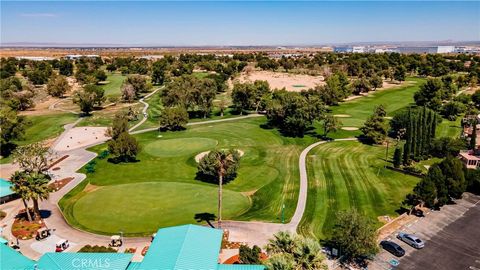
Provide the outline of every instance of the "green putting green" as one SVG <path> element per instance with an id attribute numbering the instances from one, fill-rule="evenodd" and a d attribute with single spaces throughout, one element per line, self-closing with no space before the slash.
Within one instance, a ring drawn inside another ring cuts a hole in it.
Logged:
<path id="1" fill-rule="evenodd" d="M 158 140 L 148 143 L 145 147 L 145 151 L 149 154 L 153 156 L 164 157 L 175 157 L 187 155 L 194 155 L 199 153 L 203 151 L 210 150 L 216 147 L 218 143 L 216 140 L 207 138 L 189 138 L 167 139 L 159 138 Z"/>
<path id="2" fill-rule="evenodd" d="M 73 214 L 78 226 L 100 234 L 117 234 L 120 230 L 128 235 L 143 235 L 147 232 L 153 233 L 160 227 L 188 223 L 195 223 L 194 214 L 203 212 L 216 213 L 217 205 L 216 199 L 218 190 L 216 186 L 209 186 L 193 184 L 170 182 L 163 182 L 159 183 L 142 183 L 100 187 L 80 198 L 73 208 Z M 223 217 L 227 219 L 238 215 L 247 210 L 250 203 L 248 198 L 237 192 L 225 190 L 223 204 Z"/>
<path id="3" fill-rule="evenodd" d="M 193 217 L 194 213 L 205 212 L 217 213 L 217 185 L 206 183 L 196 179 L 197 166 L 194 157 L 199 153 L 213 149 L 223 149 L 227 148 L 240 149 L 245 153 L 241 159 L 237 177 L 232 181 L 224 184 L 224 218 L 238 220 L 260 220 L 280 223 L 282 214 L 282 205 L 285 204 L 285 220 L 289 221 L 296 207 L 299 185 L 298 158 L 300 151 L 317 139 L 307 136 L 300 138 L 282 137 L 276 129 L 265 129 L 260 126 L 266 122 L 264 116 L 228 122 L 190 126 L 187 130 L 175 132 L 151 132 L 135 135 L 143 150 L 137 156 L 138 162 L 114 164 L 105 159 L 96 159 L 96 172 L 87 175 L 86 180 L 62 198 L 59 204 L 67 221 L 72 225 L 87 231 L 109 234 L 117 232 L 120 227 L 128 236 L 147 235 L 157 228 L 196 222 Z M 92 147 L 92 151 L 99 153 L 108 148 L 105 144 Z M 92 189 L 96 185 L 98 189 Z"/>

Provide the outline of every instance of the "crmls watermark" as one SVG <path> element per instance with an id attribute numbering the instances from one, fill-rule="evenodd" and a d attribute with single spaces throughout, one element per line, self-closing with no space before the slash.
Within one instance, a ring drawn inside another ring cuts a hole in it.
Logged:
<path id="1" fill-rule="evenodd" d="M 73 268 L 84 269 L 102 269 L 109 268 L 110 266 L 110 259 L 106 258 L 107 259 L 91 259 L 83 258 L 85 259 L 76 258 L 72 260 L 72 264 Z"/>

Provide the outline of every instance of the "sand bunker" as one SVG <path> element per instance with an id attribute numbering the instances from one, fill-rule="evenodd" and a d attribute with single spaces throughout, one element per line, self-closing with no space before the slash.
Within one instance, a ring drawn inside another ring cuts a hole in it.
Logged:
<path id="1" fill-rule="evenodd" d="M 324 85 L 323 76 L 314 76 L 298 74 L 292 74 L 280 72 L 262 71 L 254 71 L 249 73 L 243 73 L 239 76 L 238 80 L 243 83 L 246 82 L 253 82 L 257 80 L 263 80 L 268 81 L 271 89 L 280 89 L 284 88 L 289 91 L 300 91 L 309 89 L 314 87 L 318 85 Z"/>
<path id="2" fill-rule="evenodd" d="M 63 133 L 61 137 L 55 143 L 53 147 L 52 147 L 54 151 L 66 151 L 85 147 L 94 144 L 104 142 L 109 138 L 105 134 L 107 127 L 75 127 Z"/>
<path id="3" fill-rule="evenodd" d="M 334 117 L 341 118 L 347 118 L 351 117 L 351 115 L 345 114 L 337 114 L 333 115 Z"/>
<path id="4" fill-rule="evenodd" d="M 353 131 L 358 130 L 360 128 L 354 127 L 343 127 L 341 128 L 342 130 Z"/>
<path id="5" fill-rule="evenodd" d="M 212 151 L 205 151 L 200 153 L 195 156 L 195 160 L 197 163 L 200 162 L 201 159 L 209 153 Z M 240 157 L 244 155 L 244 151 L 237 149 L 235 150 L 239 152 Z"/>

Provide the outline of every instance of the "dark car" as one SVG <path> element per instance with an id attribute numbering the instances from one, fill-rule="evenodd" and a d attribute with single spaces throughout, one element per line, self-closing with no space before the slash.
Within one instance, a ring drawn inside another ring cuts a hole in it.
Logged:
<path id="1" fill-rule="evenodd" d="M 383 241 L 379 244 L 383 247 L 382 248 L 388 251 L 394 255 L 398 257 L 401 257 L 405 255 L 405 250 L 397 244 L 391 241 Z"/>

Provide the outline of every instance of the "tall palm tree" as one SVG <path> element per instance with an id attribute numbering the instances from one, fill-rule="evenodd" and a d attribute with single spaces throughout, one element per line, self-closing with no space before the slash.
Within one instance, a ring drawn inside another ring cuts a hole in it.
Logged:
<path id="1" fill-rule="evenodd" d="M 29 188 L 30 197 L 33 202 L 35 218 L 37 220 L 41 219 L 38 201 L 48 199 L 49 195 L 52 190 L 48 184 L 50 180 L 49 176 L 45 174 L 36 172 L 32 172 L 27 179 Z"/>
<path id="2" fill-rule="evenodd" d="M 27 203 L 30 198 L 30 194 L 27 181 L 28 175 L 26 172 L 21 171 L 17 171 L 12 175 L 11 179 L 12 187 L 11 185 L 11 190 L 17 194 L 21 198 L 24 205 L 28 221 L 32 221 L 32 218 L 28 207 L 28 203 Z"/>
<path id="3" fill-rule="evenodd" d="M 218 228 L 221 228 L 222 214 L 222 207 L 223 185 L 223 181 L 224 177 L 231 167 L 236 166 L 237 161 L 234 155 L 236 150 L 227 150 L 229 151 L 222 150 L 218 150 L 213 153 L 214 157 L 215 164 L 214 162 L 215 169 L 217 173 L 219 181 L 218 198 Z"/>

